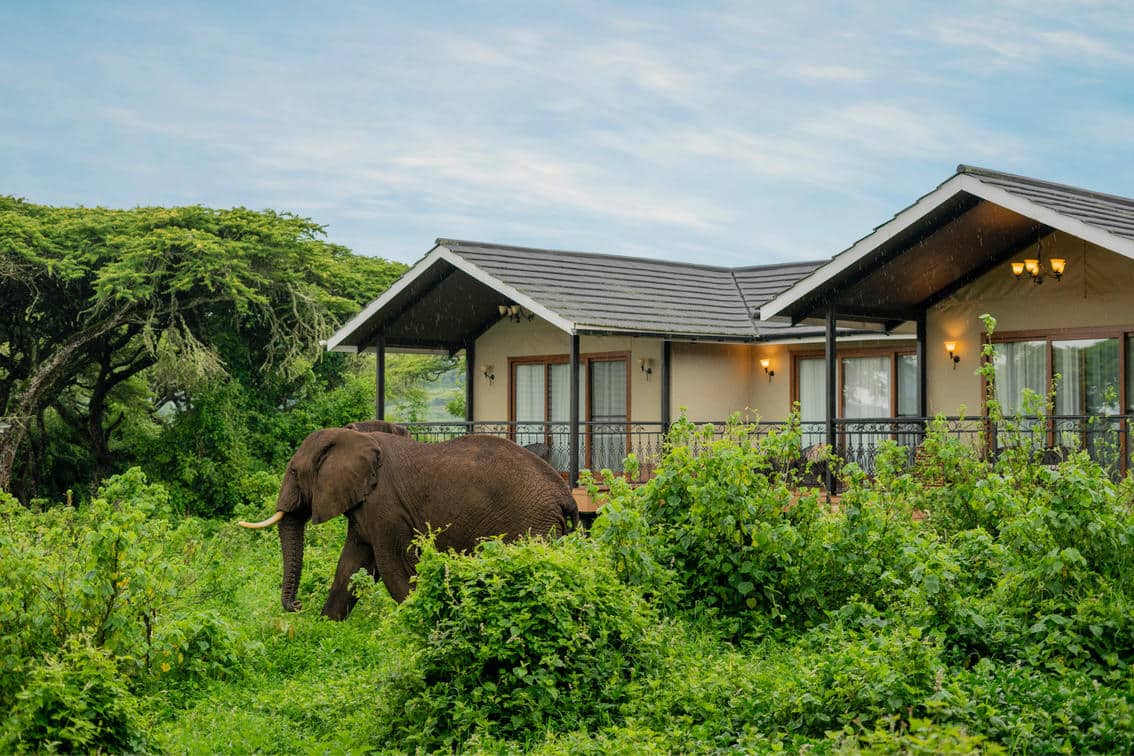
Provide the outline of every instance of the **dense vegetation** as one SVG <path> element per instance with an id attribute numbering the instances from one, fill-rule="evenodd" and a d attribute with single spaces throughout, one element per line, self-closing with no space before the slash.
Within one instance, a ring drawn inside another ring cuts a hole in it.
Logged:
<path id="1" fill-rule="evenodd" d="M 884 449 L 871 478 L 847 466 L 837 502 L 800 487 L 798 430 L 758 437 L 739 423 L 719 434 L 677 423 L 653 481 L 635 490 L 614 478 L 593 529 L 552 542 L 487 543 L 471 556 L 439 552 L 424 540 L 416 590 L 402 606 L 362 574 L 354 581 L 360 602 L 345 623 L 279 611 L 280 550 L 275 534 L 235 528 L 233 515 L 258 518 L 271 509 L 284 463 L 307 431 L 370 416 L 373 403 L 373 362 L 319 353 L 317 340 L 389 284 L 402 267 L 326 244 L 311 221 L 269 212 L 196 208 L 58 209 L 0 197 L 0 711 L 0 752 L 362 752 L 465 751 L 559 753 L 722 752 L 1134 752 L 1134 480 L 1113 481 L 1083 454 L 1045 467 L 1023 431 L 991 462 L 936 429 L 912 463 L 905 448 Z M 390 399 L 404 418 L 422 417 L 436 401 L 422 382 L 454 367 L 453 360 L 410 356 L 388 362 Z M 344 537 L 342 519 L 309 530 L 300 600 L 308 608 L 322 605 Z M 449 412 L 461 411 L 450 381 Z"/>
<path id="2" fill-rule="evenodd" d="M 812 491 L 794 495 L 793 432 L 757 439 L 738 424 L 717 441 L 704 434 L 695 457 L 687 444 L 700 431 L 682 421 L 653 482 L 633 490 L 613 479 L 610 498 L 590 532 L 553 542 L 487 543 L 474 555 L 441 554 L 425 543 L 416 591 L 399 607 L 369 579 L 357 581 L 362 598 L 349 620 L 333 624 L 307 612 L 282 616 L 278 611 L 279 550 L 275 534 L 242 531 L 225 522 L 179 515 L 166 488 L 134 470 L 108 481 L 89 503 L 33 511 L 6 498 L 0 518 L 0 706 L 10 713 L 0 734 L 0 750 L 127 750 L 235 752 L 474 750 L 495 752 L 606 753 L 813 750 L 820 752 L 1130 752 L 1134 749 L 1133 484 L 1113 482 L 1083 455 L 1046 468 L 1021 447 L 988 464 L 940 432 L 932 435 L 913 469 L 903 449 L 889 449 L 871 481 L 853 467 L 841 471 L 847 488 L 834 506 Z M 341 523 L 312 528 L 300 598 L 307 607 L 321 605 L 343 536 Z"/>
<path id="3" fill-rule="evenodd" d="M 140 465 L 152 481 L 164 482 L 178 511 L 225 516 L 274 485 L 294 447 L 312 429 L 373 417 L 373 360 L 323 353 L 318 342 L 403 273 L 405 265 L 357 255 L 321 239 L 322 229 L 310 220 L 269 211 L 217 210 L 202 207 L 111 209 L 47 207 L 0 196 L 0 486 L 27 501 L 41 497 L 59 499 L 71 488 L 76 498 L 88 498 L 106 476 Z M 388 403 L 404 418 L 424 418 L 429 400 L 422 381 L 456 367 L 453 359 L 393 354 L 387 365 Z"/>

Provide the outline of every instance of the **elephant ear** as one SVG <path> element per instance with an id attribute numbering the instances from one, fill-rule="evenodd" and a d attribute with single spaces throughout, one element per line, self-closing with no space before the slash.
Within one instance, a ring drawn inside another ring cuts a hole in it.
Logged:
<path id="1" fill-rule="evenodd" d="M 321 450 L 316 460 L 315 480 L 311 490 L 312 523 L 320 523 L 345 513 L 363 501 L 377 485 L 382 458 L 382 447 L 372 435 L 347 430 L 335 434 L 329 444 Z"/>

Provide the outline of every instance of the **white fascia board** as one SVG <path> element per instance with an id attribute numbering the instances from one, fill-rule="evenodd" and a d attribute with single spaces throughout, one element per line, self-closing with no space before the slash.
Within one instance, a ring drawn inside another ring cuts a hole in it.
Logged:
<path id="1" fill-rule="evenodd" d="M 767 302 L 760 309 L 760 320 L 771 320 L 792 304 L 829 281 L 865 257 L 887 241 L 904 231 L 927 214 L 940 206 L 964 189 L 959 179 L 969 178 L 963 175 L 956 175 L 928 194 L 843 252 L 837 255 L 828 263 L 820 267 L 785 291 Z"/>
<path id="2" fill-rule="evenodd" d="M 1134 260 L 1134 241 L 1108 232 L 1102 229 L 1066 215 L 999 187 L 987 184 L 972 176 L 963 175 L 959 177 L 966 180 L 963 189 L 990 202 L 1096 245 L 1122 255 Z"/>
<path id="3" fill-rule="evenodd" d="M 468 275 L 505 296 L 526 309 L 565 332 L 571 334 L 575 332 L 576 324 L 564 318 L 532 298 L 484 271 L 467 260 L 442 245 L 434 250 L 439 252 L 439 258 L 445 260 Z"/>
<path id="4" fill-rule="evenodd" d="M 357 346 L 342 345 L 342 342 L 359 328 L 371 317 L 435 264 L 439 256 L 440 246 L 435 246 L 424 258 L 417 263 L 385 291 L 335 332 L 326 342 L 327 351 L 352 352 L 358 351 Z"/>
<path id="5" fill-rule="evenodd" d="M 468 262 L 444 246 L 438 245 L 377 298 L 333 334 L 326 342 L 327 351 L 358 352 L 358 347 L 341 343 L 422 275 L 440 261 L 446 262 L 507 297 L 568 333 L 572 333 L 575 325 L 523 294 Z"/>

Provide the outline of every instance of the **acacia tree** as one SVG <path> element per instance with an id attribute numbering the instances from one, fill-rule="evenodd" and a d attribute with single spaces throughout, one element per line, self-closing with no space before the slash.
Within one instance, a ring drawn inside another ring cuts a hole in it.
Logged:
<path id="1" fill-rule="evenodd" d="M 124 210 L 48 207 L 0 196 L 0 489 L 10 489 L 15 461 L 33 423 L 51 405 L 65 421 L 88 434 L 98 469 L 109 465 L 109 437 L 119 419 L 106 417 L 108 395 L 118 386 L 143 370 L 151 371 L 155 383 L 174 393 L 198 379 L 226 373 L 226 356 L 240 351 L 253 384 L 269 374 L 276 380 L 313 361 L 334 325 L 384 288 L 403 268 L 375 258 L 362 258 L 322 240 L 323 229 L 308 219 L 270 211 L 216 210 L 197 206 Z"/>

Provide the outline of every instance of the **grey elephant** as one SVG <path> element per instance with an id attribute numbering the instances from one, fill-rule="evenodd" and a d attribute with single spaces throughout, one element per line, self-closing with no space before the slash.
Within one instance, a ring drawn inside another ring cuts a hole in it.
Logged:
<path id="1" fill-rule="evenodd" d="M 347 536 L 322 614 L 337 621 L 348 616 L 357 599 L 349 589 L 350 577 L 362 568 L 381 581 L 399 603 L 407 596 L 417 560 L 411 544 L 419 534 L 440 529 L 435 541 L 439 548 L 467 551 L 484 538 L 500 536 L 510 539 L 526 534 L 543 535 L 562 534 L 579 525 L 579 512 L 567 484 L 551 466 L 509 440 L 490 436 L 472 435 L 430 445 L 402 436 L 379 432 L 365 433 L 346 428 L 332 428 L 313 432 L 302 443 L 288 464 L 273 516 L 259 523 L 240 522 L 244 527 L 261 528 L 278 523 L 283 557 L 282 606 L 290 612 L 299 609 L 296 596 L 302 569 L 304 532 L 308 519 L 317 524 L 342 514 L 348 518 Z"/>

